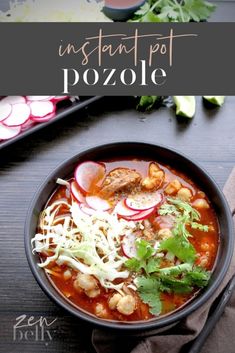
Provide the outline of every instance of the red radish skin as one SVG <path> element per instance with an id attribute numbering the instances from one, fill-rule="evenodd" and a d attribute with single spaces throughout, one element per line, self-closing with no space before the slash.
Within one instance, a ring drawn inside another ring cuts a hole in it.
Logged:
<path id="1" fill-rule="evenodd" d="M 108 211 L 111 207 L 111 206 L 108 201 L 105 200 L 97 196 L 87 196 L 86 198 L 86 202 L 90 208 L 91 208 L 98 211 Z"/>
<path id="2" fill-rule="evenodd" d="M 78 165 L 75 171 L 75 179 L 79 187 L 82 192 L 86 193 L 90 191 L 91 187 L 97 185 L 103 178 L 105 174 L 105 167 L 102 163 L 98 163 L 91 161 L 87 161 Z"/>
<path id="3" fill-rule="evenodd" d="M 58 102 L 69 98 L 69 96 L 55 96 L 51 99 L 50 100 L 54 102 Z"/>
<path id="4" fill-rule="evenodd" d="M 128 208 L 135 211 L 144 211 L 152 208 L 155 207 L 162 202 L 163 197 L 162 196 L 159 192 L 155 192 L 153 193 L 144 193 L 138 194 L 132 197 L 129 197 L 124 200 L 124 202 L 127 208 Z"/>
<path id="5" fill-rule="evenodd" d="M 0 123 L 0 140 L 7 140 L 12 138 L 18 135 L 21 131 L 21 126 L 13 127 L 9 127 L 4 125 Z"/>
<path id="6" fill-rule="evenodd" d="M 18 104 L 27 102 L 26 101 L 26 100 L 24 96 L 6 96 L 8 97 L 4 97 L 2 100 L 2 102 L 8 103 L 13 105 L 14 104 Z"/>
<path id="7" fill-rule="evenodd" d="M 19 126 L 23 125 L 24 124 L 29 120 L 31 111 L 28 105 L 24 103 L 18 103 L 13 105 L 12 104 L 12 109 L 11 113 L 6 119 L 2 121 L 3 124 L 10 127 Z"/>
<path id="8" fill-rule="evenodd" d="M 54 113 L 55 109 L 55 105 L 52 102 L 48 101 L 34 101 L 36 102 L 32 102 L 29 104 L 31 111 L 31 113 L 32 117 L 39 118 L 43 118 L 52 113 Z"/>
<path id="9" fill-rule="evenodd" d="M 32 122 L 38 123 L 42 123 L 47 122 L 54 118 L 56 114 L 55 113 L 55 112 L 52 113 L 47 115 L 43 117 L 37 117 L 31 116 L 30 119 Z"/>
<path id="10" fill-rule="evenodd" d="M 136 238 L 135 234 L 131 233 L 132 234 L 126 235 L 124 236 L 121 243 L 121 247 L 124 255 L 128 258 L 136 257 L 137 256 L 136 247 Z"/>
<path id="11" fill-rule="evenodd" d="M 85 198 L 84 196 L 79 189 L 76 182 L 74 181 L 72 181 L 70 185 L 70 188 L 72 196 L 80 203 L 85 203 Z"/>
<path id="12" fill-rule="evenodd" d="M 29 101 L 46 101 L 53 100 L 55 96 L 26 96 L 26 99 Z"/>
<path id="13" fill-rule="evenodd" d="M 115 207 L 114 212 L 117 213 L 118 216 L 122 217 L 125 216 L 123 217 L 128 217 L 133 216 L 139 213 L 141 211 L 136 211 L 132 210 L 125 205 L 124 200 L 120 200 L 122 201 L 119 201 Z"/>
<path id="14" fill-rule="evenodd" d="M 12 106 L 11 104 L 6 102 L 0 101 L 0 122 L 6 119 L 7 118 L 8 118 L 12 111 Z"/>
<path id="15" fill-rule="evenodd" d="M 143 220 L 148 218 L 155 212 L 156 208 L 154 206 L 153 208 L 140 212 L 136 215 L 128 217 L 121 217 L 128 221 L 138 221 Z"/>
<path id="16" fill-rule="evenodd" d="M 30 119 L 28 120 L 23 124 L 21 126 L 22 129 L 21 130 L 22 132 L 30 128 L 36 124 Z"/>

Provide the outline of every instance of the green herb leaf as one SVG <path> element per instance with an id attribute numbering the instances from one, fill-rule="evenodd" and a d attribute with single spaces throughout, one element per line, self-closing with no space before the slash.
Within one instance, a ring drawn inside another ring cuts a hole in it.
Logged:
<path id="1" fill-rule="evenodd" d="M 140 110 L 147 110 L 145 111 L 151 110 L 155 103 L 158 101 L 159 97 L 160 96 L 142 96 L 140 99 L 138 106 L 137 104 L 137 109 Z"/>
<path id="2" fill-rule="evenodd" d="M 149 258 L 155 253 L 155 249 L 152 247 L 150 243 L 142 239 L 137 239 L 136 244 L 137 257 L 140 259 L 144 259 L 145 260 Z"/>
<path id="3" fill-rule="evenodd" d="M 163 251 L 169 251 L 173 253 L 177 258 L 184 262 L 190 263 L 194 263 L 194 262 L 196 258 L 196 251 L 192 244 L 188 241 L 186 241 L 184 237 L 180 236 L 176 236 L 163 240 L 160 244 L 160 249 Z"/>
<path id="4" fill-rule="evenodd" d="M 138 287 L 138 291 L 141 298 L 143 302 L 149 305 L 151 314 L 156 315 L 156 316 L 160 314 L 162 309 L 162 304 L 160 299 L 159 286 L 159 282 L 157 279 L 149 277 L 148 278 L 141 276 L 142 277 L 137 277 L 136 282 Z"/>
<path id="5" fill-rule="evenodd" d="M 197 229 L 204 232 L 208 232 L 209 229 L 208 225 L 203 225 L 196 222 L 193 222 L 190 224 L 191 228 L 196 229 Z"/>

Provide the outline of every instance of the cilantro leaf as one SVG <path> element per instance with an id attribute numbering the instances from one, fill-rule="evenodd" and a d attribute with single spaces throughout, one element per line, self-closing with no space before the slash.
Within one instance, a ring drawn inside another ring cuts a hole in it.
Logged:
<path id="1" fill-rule="evenodd" d="M 141 298 L 144 303 L 149 305 L 150 309 L 149 308 L 150 313 L 156 316 L 160 315 L 162 310 L 162 303 L 161 301 L 159 292 L 153 293 L 144 291 L 139 293 Z"/>
<path id="2" fill-rule="evenodd" d="M 146 272 L 149 274 L 153 273 L 159 270 L 159 268 L 161 260 L 160 258 L 153 257 L 149 259 L 146 265 Z"/>
<path id="3" fill-rule="evenodd" d="M 150 313 L 151 313 L 156 316 L 160 314 L 162 310 L 162 303 L 160 297 L 159 286 L 159 282 L 157 279 L 149 277 L 148 278 L 141 276 L 142 277 L 137 277 L 136 281 L 138 288 L 138 290 L 140 297 L 144 303 L 148 304 L 150 308 Z"/>
<path id="4" fill-rule="evenodd" d="M 185 238 L 179 236 L 175 236 L 164 240 L 160 243 L 160 249 L 163 251 L 169 251 L 173 253 L 177 258 L 184 262 L 191 263 L 195 262 L 196 255 L 196 251 L 192 244 L 188 241 L 185 240 Z"/>
<path id="5" fill-rule="evenodd" d="M 155 253 L 155 249 L 152 247 L 150 243 L 145 240 L 141 239 L 137 239 L 136 242 L 136 248 L 137 256 L 139 259 L 143 259 L 145 260 L 149 258 Z"/>
<path id="6" fill-rule="evenodd" d="M 188 22 L 193 21 L 198 22 L 202 20 L 207 20 L 215 10 L 216 6 L 204 0 L 181 0 L 180 2 L 176 0 L 155 0 L 153 1 L 149 0 L 139 9 L 135 12 L 134 16 L 130 21 L 137 22 Z"/>
<path id="7" fill-rule="evenodd" d="M 154 105 L 159 99 L 159 97 L 157 96 L 141 96 L 140 99 L 139 104 L 138 102 L 137 109 L 140 110 L 147 110 L 145 111 L 151 110 Z"/>
<path id="8" fill-rule="evenodd" d="M 190 271 L 186 274 L 186 278 L 190 279 L 192 285 L 199 287 L 203 287 L 207 285 L 210 278 L 210 272 L 207 271 L 200 267 L 196 267 L 191 271 Z"/>
<path id="9" fill-rule="evenodd" d="M 209 228 L 208 225 L 203 225 L 196 222 L 193 222 L 190 224 L 191 228 L 200 230 L 204 232 L 208 232 Z"/>
<path id="10" fill-rule="evenodd" d="M 142 264 L 143 265 L 141 261 L 136 258 L 132 258 L 130 259 L 129 259 L 125 262 L 125 266 L 130 270 L 134 272 L 138 272 L 142 268 Z"/>

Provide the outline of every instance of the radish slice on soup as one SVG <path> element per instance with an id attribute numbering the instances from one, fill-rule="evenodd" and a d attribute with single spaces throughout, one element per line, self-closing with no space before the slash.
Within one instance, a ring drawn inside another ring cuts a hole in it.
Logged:
<path id="1" fill-rule="evenodd" d="M 86 201 L 84 195 L 83 195 L 78 187 L 77 183 L 74 181 L 72 181 L 70 185 L 71 191 L 72 194 L 75 199 L 80 203 L 85 203 Z"/>
<path id="2" fill-rule="evenodd" d="M 106 211 L 110 209 L 111 207 L 111 206 L 108 201 L 105 200 L 97 196 L 87 196 L 86 199 L 86 203 L 87 203 L 89 207 L 98 211 Z"/>
<path id="3" fill-rule="evenodd" d="M 92 191 L 92 189 L 98 185 L 98 183 L 102 181 L 104 177 L 105 173 L 105 167 L 102 163 L 98 163 L 90 161 L 86 162 L 84 162 L 78 165 L 78 166 L 75 171 L 75 179 L 81 191 L 86 193 Z"/>
<path id="4" fill-rule="evenodd" d="M 123 217 L 128 217 L 133 216 L 139 213 L 141 211 L 136 211 L 132 210 L 125 205 L 124 200 L 122 200 L 118 202 L 114 210 L 114 212 L 118 214 L 118 216 Z"/>
<path id="5" fill-rule="evenodd" d="M 80 203 L 80 210 L 85 214 L 90 216 L 94 215 L 96 211 L 95 210 L 91 208 L 87 205 L 84 203 Z"/>
<path id="6" fill-rule="evenodd" d="M 121 245 L 122 250 L 125 256 L 129 258 L 136 257 L 137 255 L 136 250 L 136 246 L 135 241 L 136 243 L 136 238 L 135 234 L 131 233 L 132 234 L 125 235 L 122 240 Z"/>
<path id="7" fill-rule="evenodd" d="M 156 208 L 154 207 L 147 210 L 143 211 L 142 211 L 138 213 L 135 215 L 128 217 L 122 217 L 125 219 L 129 221 L 138 221 L 143 220 L 148 218 L 155 212 Z"/>
<path id="8" fill-rule="evenodd" d="M 141 211 L 147 210 L 153 207 L 156 207 L 162 200 L 162 195 L 158 192 L 154 192 L 150 193 L 144 192 L 146 193 L 139 193 L 129 197 L 126 199 L 125 200 L 125 205 L 132 210 Z"/>

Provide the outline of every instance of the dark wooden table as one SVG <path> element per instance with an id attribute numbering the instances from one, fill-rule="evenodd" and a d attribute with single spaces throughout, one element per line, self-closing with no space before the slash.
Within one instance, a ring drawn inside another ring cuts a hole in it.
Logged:
<path id="1" fill-rule="evenodd" d="M 116 140 L 145 140 L 150 142 L 163 144 L 173 147 L 195 159 L 210 172 L 222 188 L 235 162 L 235 97 L 228 97 L 224 106 L 220 109 L 206 110 L 199 97 L 196 117 L 191 121 L 176 119 L 173 110 L 166 108 L 162 108 L 149 114 L 145 114 L 136 112 L 133 99 L 121 97 L 112 98 L 106 97 L 89 108 L 73 115 L 1 151 L 0 156 L 0 353 L 38 353 L 45 352 L 56 353 L 69 352 L 73 353 L 92 352 L 91 337 L 92 327 L 67 314 L 50 301 L 39 287 L 31 273 L 25 256 L 23 239 L 24 233 L 24 222 L 30 201 L 43 179 L 63 160 L 78 152 L 81 148 Z M 218 8 L 212 20 L 217 21 L 235 21 L 235 3 L 231 1 L 223 1 L 218 3 Z M 46 317 L 48 322 L 56 321 L 49 327 L 49 333 L 36 330 L 41 326 L 37 324 L 28 327 L 14 328 L 22 314 L 27 317 L 20 325 L 26 325 L 29 318 L 33 316 L 35 321 Z M 7 8 L 8 0 L 1 0 L 0 8 Z M 232 339 L 233 327 L 224 339 Z M 207 353 L 205 347 L 202 353 Z"/>

